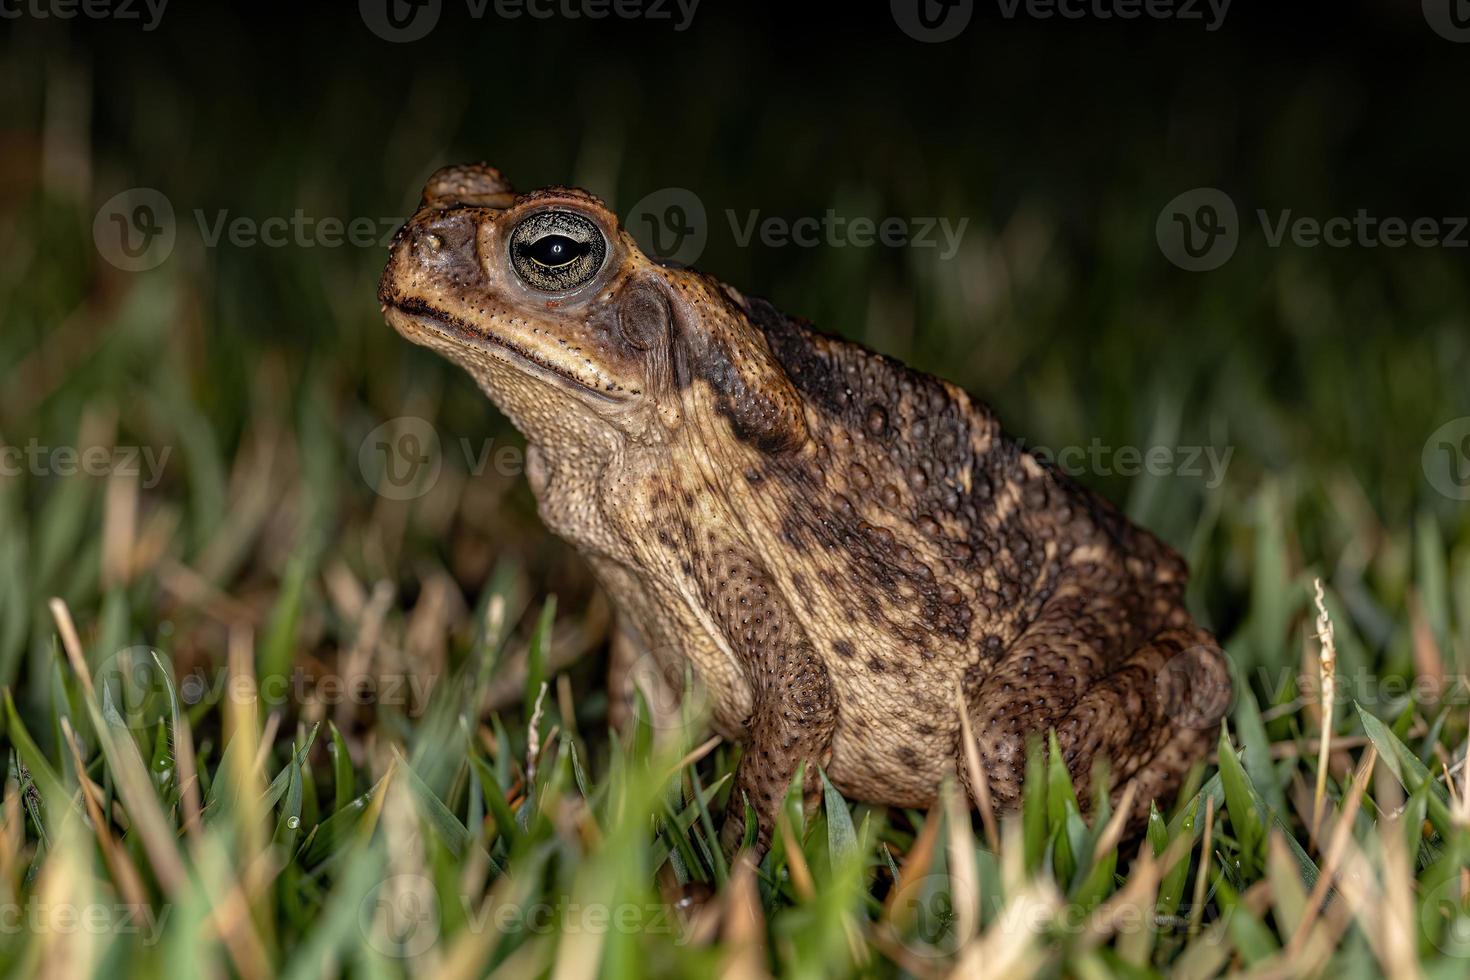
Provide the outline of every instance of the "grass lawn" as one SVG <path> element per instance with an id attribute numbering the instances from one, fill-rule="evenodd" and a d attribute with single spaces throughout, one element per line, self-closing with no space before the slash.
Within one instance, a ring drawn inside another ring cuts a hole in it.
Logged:
<path id="1" fill-rule="evenodd" d="M 224 190 L 197 160 L 226 160 L 231 116 L 265 134 L 247 91 L 224 94 L 208 120 L 184 92 L 154 92 L 149 119 L 184 121 L 195 164 L 179 166 L 143 124 L 96 150 L 70 124 L 83 69 L 12 44 L 8 97 L 36 132 L 35 160 L 0 202 L 0 969 L 9 976 L 1463 976 L 1470 956 L 1470 292 L 1461 255 L 1447 251 L 1298 250 L 1247 233 L 1230 262 L 1205 274 L 1170 266 L 1153 242 L 1155 217 L 1177 191 L 1206 182 L 1135 132 L 1128 172 L 1086 200 L 1017 137 L 1012 167 L 1035 184 L 1005 184 L 991 146 L 961 145 L 907 164 L 900 186 L 916 196 L 834 180 L 809 199 L 785 187 L 765 149 L 686 173 L 651 171 L 646 148 L 663 125 L 699 140 L 698 115 L 599 131 L 565 155 L 555 135 L 508 151 L 525 185 L 582 180 L 617 203 L 680 182 L 697 190 L 710 214 L 710 245 L 698 264 L 751 292 L 925 369 L 945 374 L 996 406 L 1011 431 L 1059 458 L 1070 448 L 1079 475 L 1187 554 L 1196 617 L 1219 633 L 1237 678 L 1218 748 L 1137 838 L 1125 838 L 1102 800 L 1086 820 L 1063 768 L 1044 742 L 1031 757 L 1023 811 L 990 822 L 950 783 L 929 813 L 847 801 L 830 787 L 809 816 L 791 797 L 769 855 L 728 866 L 716 844 L 739 748 L 708 737 L 698 705 L 610 736 L 604 682 L 610 607 L 570 549 L 535 518 L 523 474 L 524 444 L 462 374 L 398 338 L 379 318 L 373 290 L 385 253 L 377 244 L 209 244 L 210 230 L 241 215 L 403 216 L 432 166 L 401 148 L 475 145 L 453 122 L 407 115 L 344 152 L 353 97 L 345 88 L 311 93 L 322 142 L 250 149 L 250 179 Z M 930 249 L 782 250 L 733 242 L 757 200 L 771 212 L 973 216 L 953 257 Z M 97 208 L 118 188 L 165 187 L 177 244 L 155 269 L 128 271 L 98 251 Z M 1244 213 L 1261 201 L 1315 201 L 1313 154 L 1328 135 L 1296 130 L 1259 151 L 1275 179 L 1236 191 Z M 822 154 L 802 155 L 808 106 L 769 107 L 768 129 L 796 173 L 818 173 Z M 1305 104 L 1328 106 L 1330 89 L 1303 84 Z M 834 108 L 833 128 L 860 125 L 860 112 Z"/>

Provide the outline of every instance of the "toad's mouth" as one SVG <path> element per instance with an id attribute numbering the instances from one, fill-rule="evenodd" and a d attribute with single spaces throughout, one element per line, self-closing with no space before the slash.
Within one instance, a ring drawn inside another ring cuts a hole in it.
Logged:
<path id="1" fill-rule="evenodd" d="M 411 340 L 416 329 L 441 337 L 457 345 L 482 351 L 521 372 L 558 387 L 572 387 L 579 393 L 607 404 L 616 404 L 624 400 L 625 392 L 610 385 L 605 388 L 576 375 L 564 367 L 554 364 L 506 338 L 488 335 L 461 319 L 433 308 L 420 300 L 410 298 L 394 302 L 384 302 L 381 309 L 391 325 Z"/>

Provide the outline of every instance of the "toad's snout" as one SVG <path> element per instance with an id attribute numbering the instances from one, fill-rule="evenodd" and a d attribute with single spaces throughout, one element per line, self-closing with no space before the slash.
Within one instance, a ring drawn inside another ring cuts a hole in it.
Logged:
<path id="1" fill-rule="evenodd" d="M 412 217 L 396 238 L 380 283 L 379 300 L 387 305 L 402 305 L 407 299 L 424 298 L 423 293 L 451 288 L 472 289 L 483 284 L 484 272 L 478 251 L 476 207 L 441 210 L 425 208 Z"/>
<path id="2" fill-rule="evenodd" d="M 425 212 L 411 221 L 407 244 L 410 259 L 425 269 L 432 269 L 448 275 L 454 280 L 463 282 L 480 271 L 476 243 L 476 225 L 467 208 L 448 211 Z"/>

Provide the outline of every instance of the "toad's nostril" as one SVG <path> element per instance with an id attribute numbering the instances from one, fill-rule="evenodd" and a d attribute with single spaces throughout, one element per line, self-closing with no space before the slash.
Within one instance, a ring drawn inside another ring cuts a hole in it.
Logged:
<path id="1" fill-rule="evenodd" d="M 440 256 L 460 251 L 472 242 L 474 234 L 474 223 L 468 215 L 460 213 L 434 215 L 415 228 L 414 243 L 417 250 L 426 257 Z"/>

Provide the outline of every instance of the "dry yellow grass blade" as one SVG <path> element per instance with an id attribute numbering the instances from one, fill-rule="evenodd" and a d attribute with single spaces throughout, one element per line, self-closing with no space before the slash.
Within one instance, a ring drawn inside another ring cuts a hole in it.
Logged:
<path id="1" fill-rule="evenodd" d="M 496 910 L 521 908 L 534 899 L 528 888 L 532 883 L 502 875 L 482 901 L 465 927 L 459 931 L 445 953 L 442 965 L 434 976 L 435 980 L 469 980 L 485 976 L 484 966 L 505 934 L 494 926 Z M 547 974 L 555 954 L 555 936 L 534 937 L 519 946 L 488 976 L 510 980 Z"/>
<path id="2" fill-rule="evenodd" d="M 25 841 L 23 819 L 21 811 L 19 786 L 15 780 L 7 776 L 4 783 L 3 816 L 3 824 L 0 828 L 0 901 L 15 905 L 16 895 L 14 884 L 20 882 L 25 862 Z"/>
<path id="3" fill-rule="evenodd" d="M 1299 956 L 1311 929 L 1321 912 L 1323 903 L 1332 885 L 1351 839 L 1352 826 L 1367 786 L 1368 777 L 1377 761 L 1376 748 L 1370 745 L 1354 776 L 1353 784 L 1340 809 L 1333 828 L 1325 858 L 1318 879 L 1309 895 L 1300 925 L 1288 944 L 1286 955 L 1289 960 Z"/>
<path id="4" fill-rule="evenodd" d="M 992 853 L 999 853 L 999 832 L 987 775 L 979 755 L 978 744 L 974 735 L 962 689 L 957 684 L 955 690 L 956 701 L 961 727 L 961 734 L 967 774 L 976 807 L 980 814 L 988 846 Z"/>
<path id="5" fill-rule="evenodd" d="M 793 887 L 798 897 L 805 902 L 814 900 L 816 893 L 815 883 L 804 854 L 786 813 L 784 808 L 778 812 L 777 825 L 784 844 L 787 867 Z"/>
<path id="6" fill-rule="evenodd" d="M 581 737 L 576 717 L 575 698 L 572 688 L 570 675 L 561 672 L 556 678 L 556 689 L 558 708 L 559 713 L 567 729 L 568 734 L 575 740 Z"/>
<path id="7" fill-rule="evenodd" d="M 139 490 L 137 475 L 115 470 L 109 476 L 105 493 L 101 558 L 101 580 L 104 588 L 110 589 L 127 584 L 133 576 L 135 567 L 134 555 L 137 535 L 137 517 Z"/>
<path id="8" fill-rule="evenodd" d="M 1055 947 L 1043 950 L 1041 940 L 1045 932 L 1036 924 L 1053 922 L 1064 901 L 1051 880 L 1037 878 L 1011 896 L 990 928 L 963 948 L 949 977 L 953 980 L 964 980 L 980 976 L 1002 980 L 1036 976 L 1055 953 Z"/>
<path id="9" fill-rule="evenodd" d="M 528 787 L 534 786 L 537 767 L 541 749 L 540 723 L 543 715 L 545 699 L 549 690 L 547 682 L 542 681 L 539 688 L 532 713 L 527 725 L 526 782 Z M 549 736 L 548 743 L 553 740 Z"/>
<path id="10" fill-rule="evenodd" d="M 1449 677 L 1434 629 L 1430 623 L 1417 590 L 1411 590 L 1407 597 L 1407 606 L 1410 622 L 1413 654 L 1417 681 L 1421 684 L 1427 682 L 1434 698 L 1442 697 L 1449 685 Z"/>
<path id="11" fill-rule="evenodd" d="M 766 927 L 758 893 L 756 867 L 748 852 L 743 852 L 734 859 L 725 892 L 722 938 L 724 942 L 725 955 L 719 971 L 720 980 L 764 980 L 769 976 L 763 952 L 766 933 Z"/>
<path id="12" fill-rule="evenodd" d="M 1123 887 L 1105 902 L 1088 919 L 1088 925 L 1081 941 L 1081 948 L 1094 948 L 1118 933 L 1130 921 L 1152 923 L 1157 901 L 1158 888 L 1164 875 L 1193 849 L 1193 840 L 1191 835 L 1179 835 L 1157 859 L 1145 841 Z M 1127 809 L 1120 806 L 1119 813 L 1127 813 Z"/>
<path id="13" fill-rule="evenodd" d="M 141 907 L 147 904 L 146 892 L 141 878 L 126 851 L 119 846 L 110 829 L 109 821 L 105 818 L 95 785 L 85 775 L 87 767 L 74 731 L 68 719 L 63 715 L 60 720 L 64 741 L 71 753 L 77 774 L 83 800 L 103 857 L 114 883 L 127 903 L 135 907 Z"/>
<path id="14" fill-rule="evenodd" d="M 227 659 L 227 696 L 224 702 L 225 727 L 230 765 L 224 776 L 230 781 L 236 827 L 240 837 L 237 861 L 242 869 L 254 860 L 265 845 L 264 820 L 259 804 L 266 787 L 259 775 L 262 752 L 270 743 L 262 739 L 259 729 L 258 701 L 253 660 L 253 636 L 247 627 L 239 626 L 229 630 Z"/>
<path id="15" fill-rule="evenodd" d="M 688 767 L 698 762 L 706 756 L 724 740 L 720 735 L 714 735 L 688 753 L 670 770 L 670 774 L 683 771 Z"/>
<path id="16" fill-rule="evenodd" d="M 1202 980 L 1220 976 L 1231 959 L 1234 947 L 1229 934 L 1229 917 L 1216 919 L 1198 938 L 1194 937 L 1171 967 L 1171 980 Z M 1270 903 L 1269 884 L 1260 880 L 1240 895 L 1240 907 L 1249 914 L 1258 918 L 1264 914 Z"/>
<path id="17" fill-rule="evenodd" d="M 1118 802 L 1093 851 L 1093 867 L 1105 855 L 1116 849 L 1126 827 L 1128 818 L 1132 811 L 1138 787 L 1137 782 L 1128 782 Z"/>
<path id="18" fill-rule="evenodd" d="M 1318 613 L 1316 624 L 1316 636 L 1319 643 L 1319 692 L 1322 708 L 1321 733 L 1313 812 L 1313 831 L 1320 827 L 1333 728 L 1336 685 L 1335 680 L 1336 654 L 1333 624 L 1326 608 L 1323 587 L 1319 577 L 1314 582 L 1314 600 Z"/>
<path id="19" fill-rule="evenodd" d="M 1214 797 L 1207 797 L 1205 818 L 1201 842 L 1200 863 L 1195 881 L 1190 910 L 1188 934 L 1192 939 L 1198 934 L 1202 920 L 1210 866 L 1213 851 L 1212 847 L 1214 816 Z"/>
<path id="20" fill-rule="evenodd" d="M 173 898 L 188 882 L 183 862 L 154 790 L 147 768 L 131 738 L 116 739 L 101 714 L 92 677 L 84 657 L 75 624 L 65 603 L 54 597 L 49 605 L 69 661 L 83 687 L 94 722 L 97 736 L 112 764 L 119 796 L 123 801 L 132 828 L 138 835 L 148 853 L 155 875 L 166 896 Z"/>
<path id="21" fill-rule="evenodd" d="M 35 958 L 32 966 L 15 974 L 42 980 L 67 980 L 93 976 L 104 952 L 102 945 L 103 930 L 77 927 L 77 919 L 94 908 L 109 909 L 101 902 L 92 873 L 92 852 L 81 817 L 68 813 L 57 832 L 53 849 L 44 865 L 33 897 L 24 913 L 23 925 L 37 940 L 31 951 Z"/>
<path id="22" fill-rule="evenodd" d="M 941 789 L 941 799 L 948 827 L 947 865 L 950 882 L 951 905 L 955 918 L 953 929 L 956 935 L 965 941 L 978 934 L 980 923 L 980 880 L 968 807 L 963 802 L 953 782 L 946 780 Z"/>
<path id="23" fill-rule="evenodd" d="M 202 806 L 199 781 L 191 728 L 186 716 L 182 712 L 176 720 L 174 731 L 174 751 L 180 790 L 180 801 L 183 817 L 183 830 L 193 843 L 197 845 L 202 826 Z"/>
<path id="24" fill-rule="evenodd" d="M 1381 957 L 1387 975 L 1404 980 L 1414 980 L 1422 976 L 1417 949 L 1417 919 L 1414 892 L 1413 858 L 1408 852 L 1402 816 L 1379 821 L 1376 828 L 1381 842 L 1381 858 L 1383 865 L 1383 901 L 1372 917 L 1380 930 Z"/>
<path id="25" fill-rule="evenodd" d="M 1400 980 L 1414 980 L 1421 975 L 1413 948 L 1413 925 L 1412 906 L 1405 917 L 1389 891 L 1394 859 L 1388 856 L 1394 845 L 1387 840 L 1388 834 L 1403 833 L 1396 824 L 1392 830 L 1382 832 L 1380 824 L 1380 842 L 1385 860 L 1381 882 L 1372 861 L 1354 839 L 1347 839 L 1338 877 L 1338 890 L 1385 975 Z"/>
<path id="26" fill-rule="evenodd" d="M 256 930 L 247 897 L 245 877 L 252 875 L 259 878 L 263 875 L 248 868 L 243 875 L 237 867 L 225 835 L 211 834 L 202 838 L 192 852 L 201 890 L 209 899 L 209 929 L 222 943 L 237 973 L 248 980 L 262 980 L 270 974 L 270 959 Z M 260 862 L 271 861 L 269 853 L 261 855 Z"/>
<path id="27" fill-rule="evenodd" d="M 1302 881 L 1298 863 L 1289 850 L 1279 829 L 1273 828 L 1268 840 L 1267 872 L 1271 887 L 1272 906 L 1283 933 L 1300 934 L 1304 937 L 1299 951 L 1284 951 L 1272 959 L 1272 968 L 1280 971 L 1282 976 L 1307 976 L 1315 974 L 1329 961 L 1335 947 L 1320 925 L 1308 932 L 1304 925 L 1308 899 L 1307 889 Z"/>
<path id="28" fill-rule="evenodd" d="M 930 809 L 919 834 L 910 848 L 899 870 L 899 879 L 893 885 L 886 900 L 883 921 L 891 924 L 901 933 L 909 924 L 902 916 L 912 910 L 902 907 L 903 903 L 898 900 L 914 883 L 928 874 L 939 835 L 940 822 L 938 809 Z"/>

